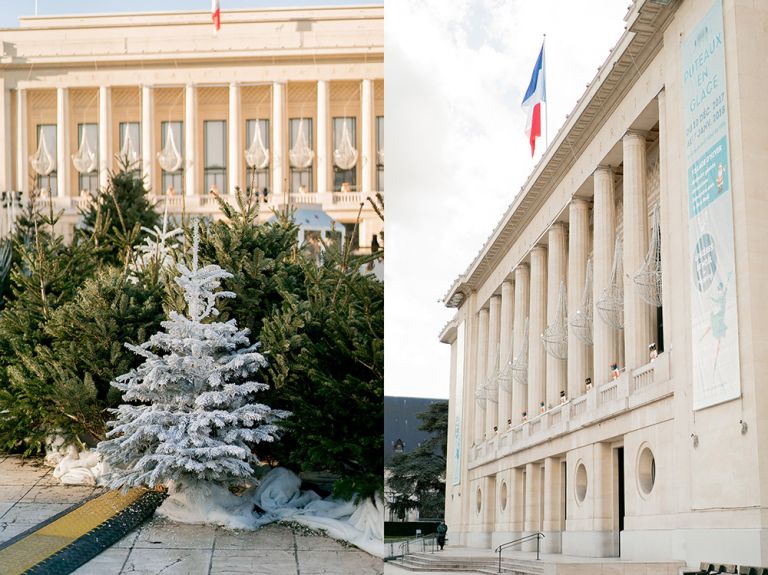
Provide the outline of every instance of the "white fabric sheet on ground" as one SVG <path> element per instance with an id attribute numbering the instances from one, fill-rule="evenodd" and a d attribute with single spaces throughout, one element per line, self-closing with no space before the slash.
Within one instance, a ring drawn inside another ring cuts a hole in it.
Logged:
<path id="1" fill-rule="evenodd" d="M 240 496 L 235 496 L 223 487 L 213 486 L 185 487 L 172 486 L 169 490 L 170 495 L 158 509 L 158 515 L 180 522 L 193 523 L 212 523 L 232 528 L 253 529 L 265 524 L 281 520 L 291 520 L 315 529 L 323 529 L 332 537 L 346 541 L 375 556 L 384 557 L 383 528 L 383 503 L 379 498 L 375 503 L 366 499 L 357 505 L 350 501 L 343 501 L 330 498 L 322 499 L 314 491 L 300 491 L 301 479 L 286 468 L 276 468 L 265 475 L 258 487 L 249 490 Z M 262 513 L 254 510 L 254 505 L 261 509 Z"/>
<path id="2" fill-rule="evenodd" d="M 60 458 L 55 467 L 52 475 L 59 480 L 61 484 L 68 485 L 80 485 L 95 486 L 104 473 L 106 464 L 102 462 L 100 454 L 93 450 L 87 450 L 80 452 L 73 446 L 69 446 L 64 456 Z"/>

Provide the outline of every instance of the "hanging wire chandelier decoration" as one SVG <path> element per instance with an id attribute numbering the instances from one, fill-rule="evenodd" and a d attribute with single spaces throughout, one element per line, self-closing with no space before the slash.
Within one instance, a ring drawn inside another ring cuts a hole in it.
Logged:
<path id="1" fill-rule="evenodd" d="M 40 138 L 36 152 L 28 158 L 32 168 L 35 173 L 41 176 L 48 176 L 55 168 L 55 161 L 49 152 L 43 131 L 41 129 Z"/>
<path id="2" fill-rule="evenodd" d="M 130 132 L 126 128 L 122 147 L 119 154 L 119 158 L 128 170 L 133 170 L 138 168 L 138 164 L 140 160 L 139 155 L 133 144 L 132 138 L 130 136 Z"/>
<path id="3" fill-rule="evenodd" d="M 475 399 L 477 404 L 479 408 L 485 410 L 486 406 L 487 395 L 487 391 L 485 388 L 484 384 L 481 383 L 475 391 Z"/>
<path id="4" fill-rule="evenodd" d="M 75 168 L 79 173 L 84 174 L 93 172 L 97 166 L 96 154 L 91 148 L 87 135 L 87 131 L 83 129 L 79 148 L 76 154 L 72 155 L 72 160 Z"/>
<path id="5" fill-rule="evenodd" d="M 250 145 L 245 152 L 246 163 L 250 168 L 259 170 L 267 168 L 269 164 L 269 151 L 265 146 L 262 139 L 260 126 L 258 120 L 255 123 L 254 134 Z"/>
<path id="6" fill-rule="evenodd" d="M 346 118 L 343 120 L 341 141 L 338 149 L 335 149 L 333 155 L 336 166 L 343 170 L 353 169 L 357 162 L 358 156 L 358 152 L 352 145 Z"/>
<path id="7" fill-rule="evenodd" d="M 569 323 L 571 329 L 576 337 L 583 343 L 590 346 L 593 346 L 593 294 L 592 289 L 593 277 L 592 258 L 587 260 L 585 283 L 580 308 L 576 310 Z"/>
<path id="8" fill-rule="evenodd" d="M 309 146 L 307 137 L 304 130 L 304 119 L 302 118 L 299 123 L 296 140 L 293 147 L 289 151 L 289 156 L 291 167 L 298 169 L 305 169 L 311 167 L 314 156 L 314 152 Z"/>
<path id="9" fill-rule="evenodd" d="M 157 154 L 158 161 L 162 169 L 167 172 L 172 173 L 178 171 L 182 164 L 182 157 L 177 148 L 173 134 L 173 130 L 169 127 L 166 132 L 166 137 L 164 146 L 161 152 Z"/>
<path id="10" fill-rule="evenodd" d="M 642 300 L 649 304 L 661 308 L 662 302 L 661 244 L 660 211 L 658 203 L 654 206 L 652 218 L 652 228 L 648 251 L 644 262 L 639 271 L 635 274 L 633 279 L 637 291 Z"/>
<path id="11" fill-rule="evenodd" d="M 565 282 L 561 280 L 558 292 L 557 310 L 552 323 L 548 325 L 540 337 L 547 354 L 556 359 L 562 360 L 567 359 L 568 345 L 567 301 L 566 287 Z"/>
<path id="12" fill-rule="evenodd" d="M 502 367 L 500 364 L 496 377 L 499 388 L 505 391 L 511 391 L 513 378 L 513 373 L 512 369 L 513 365 L 512 343 L 510 346 L 507 362 Z"/>
<path id="13" fill-rule="evenodd" d="M 529 339 L 529 328 L 528 319 L 526 316 L 524 327 L 523 342 L 516 358 L 512 362 L 511 370 L 513 379 L 521 385 L 527 385 L 528 381 L 528 361 Z"/>
<path id="14" fill-rule="evenodd" d="M 484 386 L 486 391 L 486 398 L 493 403 L 497 403 L 498 399 L 499 383 L 497 377 L 499 366 L 499 360 L 498 345 L 493 368 L 487 375 Z"/>
<path id="15" fill-rule="evenodd" d="M 603 292 L 596 302 L 596 307 L 601 320 L 615 330 L 622 330 L 624 327 L 624 294 L 623 279 L 622 246 L 621 238 L 617 237 L 615 244 L 613 264 L 609 285 L 603 291 Z"/>

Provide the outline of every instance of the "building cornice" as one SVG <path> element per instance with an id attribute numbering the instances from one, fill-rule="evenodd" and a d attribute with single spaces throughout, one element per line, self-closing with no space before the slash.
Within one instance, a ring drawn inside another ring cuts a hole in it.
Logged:
<path id="1" fill-rule="evenodd" d="M 524 185 L 470 265 L 453 283 L 443 300 L 446 307 L 459 307 L 464 300 L 463 294 L 478 290 L 580 156 L 663 46 L 663 32 L 677 8 L 677 3 L 667 6 L 644 0 L 637 0 L 626 17 L 627 25 L 623 34 L 575 107 L 536 166 Z"/>

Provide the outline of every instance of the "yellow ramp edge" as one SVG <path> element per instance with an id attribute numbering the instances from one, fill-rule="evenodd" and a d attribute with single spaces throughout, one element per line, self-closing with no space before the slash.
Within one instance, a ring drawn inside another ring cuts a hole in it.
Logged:
<path id="1" fill-rule="evenodd" d="M 91 500 L 4 549 L 0 550 L 0 564 L 3 575 L 19 575 L 58 552 L 79 538 L 88 533 L 138 500 L 148 490 L 144 488 L 136 488 L 123 493 L 119 491 L 110 491 Z"/>

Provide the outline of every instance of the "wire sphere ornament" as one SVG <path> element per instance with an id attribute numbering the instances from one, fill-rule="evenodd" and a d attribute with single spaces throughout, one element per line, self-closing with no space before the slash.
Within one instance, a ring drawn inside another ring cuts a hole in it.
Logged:
<path id="1" fill-rule="evenodd" d="M 139 155 L 133 144 L 133 142 L 129 130 L 126 129 L 122 146 L 119 154 L 119 158 L 124 164 L 128 170 L 132 170 L 137 169 L 140 161 Z"/>
<path id="2" fill-rule="evenodd" d="M 347 170 L 351 169 L 356 165 L 358 158 L 358 152 L 352 145 L 346 118 L 343 120 L 341 141 L 338 149 L 334 150 L 333 155 L 336 166 L 343 170 Z"/>
<path id="3" fill-rule="evenodd" d="M 644 263 L 633 278 L 634 283 L 638 294 L 643 301 L 650 305 L 661 307 L 662 303 L 661 245 L 660 215 L 660 211 L 658 203 L 654 206 L 652 220 L 652 228 L 648 251 Z"/>
<path id="4" fill-rule="evenodd" d="M 169 128 L 166 133 L 166 138 L 164 148 L 157 156 L 159 164 L 164 171 L 171 173 L 178 171 L 182 164 L 182 157 L 177 148 L 173 134 L 173 130 Z"/>
<path id="5" fill-rule="evenodd" d="M 611 275 L 610 282 L 596 302 L 596 308 L 601 320 L 615 330 L 624 330 L 624 298 L 623 275 L 622 250 L 622 240 L 617 236 L 615 244 L 613 264 Z"/>
<path id="6" fill-rule="evenodd" d="M 570 318 L 569 325 L 576 338 L 586 345 L 593 346 L 593 293 L 592 289 L 593 277 L 593 273 L 592 258 L 587 260 L 586 274 L 583 294 L 580 308 L 575 311 L 574 315 Z"/>
<path id="7" fill-rule="evenodd" d="M 257 120 L 251 144 L 245 152 L 246 163 L 250 168 L 259 170 L 267 168 L 269 164 L 269 149 L 266 148 L 263 142 L 259 125 Z"/>
<path id="8" fill-rule="evenodd" d="M 93 172 L 97 166 L 96 154 L 92 151 L 89 140 L 87 136 L 87 131 L 83 130 L 79 147 L 77 153 L 71 156 L 75 169 L 81 174 L 85 174 Z"/>
<path id="9" fill-rule="evenodd" d="M 523 342 L 516 358 L 513 360 L 511 368 L 512 376 L 515 381 L 522 385 L 527 385 L 528 381 L 528 361 L 529 339 L 529 331 L 528 318 L 525 319 L 524 329 Z"/>
<path id="10" fill-rule="evenodd" d="M 568 345 L 567 301 L 566 287 L 565 282 L 561 280 L 558 292 L 557 310 L 552 323 L 548 325 L 540 337 L 547 354 L 556 359 L 564 360 L 567 359 Z"/>
<path id="11" fill-rule="evenodd" d="M 41 130 L 40 134 L 40 138 L 36 152 L 29 157 L 30 165 L 35 173 L 41 176 L 48 176 L 55 168 L 55 161 L 49 152 L 44 134 Z"/>
<path id="12" fill-rule="evenodd" d="M 314 152 L 309 146 L 307 137 L 304 130 L 304 120 L 300 118 L 296 140 L 293 147 L 289 151 L 289 156 L 291 167 L 298 169 L 305 169 L 311 167 L 314 156 Z"/>

